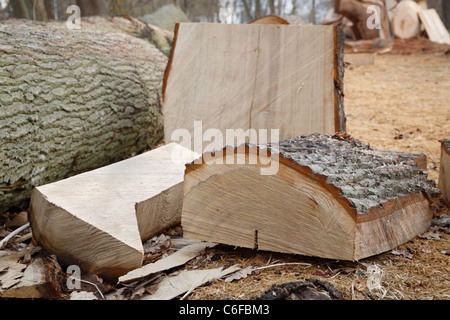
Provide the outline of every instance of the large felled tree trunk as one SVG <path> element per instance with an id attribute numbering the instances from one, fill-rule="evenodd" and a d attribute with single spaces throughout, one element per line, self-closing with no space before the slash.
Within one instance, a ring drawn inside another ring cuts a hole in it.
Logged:
<path id="1" fill-rule="evenodd" d="M 135 152 L 140 152 L 157 143 L 163 137 L 163 125 L 159 99 L 163 75 L 167 60 L 161 52 L 148 42 L 127 35 L 98 33 L 49 27 L 49 25 L 11 22 L 0 24 L 0 212 L 29 198 L 33 187 L 51 182 L 123 159 Z"/>

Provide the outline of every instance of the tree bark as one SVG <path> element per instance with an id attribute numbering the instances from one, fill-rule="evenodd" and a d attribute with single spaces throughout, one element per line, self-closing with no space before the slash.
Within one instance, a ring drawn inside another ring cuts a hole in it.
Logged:
<path id="1" fill-rule="evenodd" d="M 7 22 L 0 24 L 0 135 L 0 212 L 28 200 L 34 187 L 52 182 L 123 159 L 134 153 L 144 151 L 159 142 L 163 136 L 163 122 L 160 110 L 160 91 L 167 58 L 151 44 L 142 40 L 124 35 L 88 32 L 51 27 L 47 24 Z"/>
<path id="2" fill-rule="evenodd" d="M 414 158 L 418 156 L 375 150 L 365 143 L 341 135 L 329 136 L 314 135 L 281 142 L 279 146 L 259 147 L 253 145 L 229 146 L 220 151 L 204 154 L 203 158 L 187 166 L 185 175 L 182 223 L 184 237 L 260 250 L 299 254 L 339 260 L 358 260 L 388 251 L 424 232 L 430 227 L 433 215 L 432 204 L 440 194 L 433 181 L 427 180 L 427 172 L 419 169 Z"/>

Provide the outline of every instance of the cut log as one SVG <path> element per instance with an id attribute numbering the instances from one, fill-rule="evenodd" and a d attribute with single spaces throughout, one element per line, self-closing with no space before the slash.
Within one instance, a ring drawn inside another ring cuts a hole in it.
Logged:
<path id="1" fill-rule="evenodd" d="M 437 43 L 445 44 L 450 45 L 450 35 L 448 31 L 445 27 L 443 23 L 435 9 L 430 9 L 428 10 L 420 10 L 419 15 L 420 19 L 424 25 L 425 29 L 430 40 Z"/>
<path id="2" fill-rule="evenodd" d="M 394 36 L 401 39 L 409 39 L 419 37 L 421 31 L 418 13 L 423 10 L 418 4 L 411 0 L 405 0 L 400 2 L 392 12 L 392 27 Z"/>
<path id="3" fill-rule="evenodd" d="M 338 27 L 330 26 L 233 25 L 197 23 L 181 23 L 177 29 L 173 55 L 166 71 L 163 94 L 163 109 L 166 141 L 180 142 L 179 131 L 187 131 L 191 136 L 182 145 L 200 153 L 233 144 L 234 137 L 227 136 L 226 130 L 279 130 L 280 139 L 285 139 L 304 134 L 320 133 L 329 134 L 345 131 L 345 118 L 343 104 L 343 38 Z M 203 132 L 198 136 L 198 129 L 193 127 L 195 121 L 201 122 L 203 130 L 217 129 L 225 138 L 199 150 L 191 146 L 203 142 Z"/>
<path id="4" fill-rule="evenodd" d="M 358 260 L 390 250 L 424 232 L 430 227 L 433 213 L 429 203 L 440 193 L 433 181 L 427 180 L 427 173 L 418 168 L 413 156 L 407 157 L 394 152 L 378 151 L 359 141 L 340 136 L 321 136 L 317 135 L 281 142 L 278 152 L 276 147 L 267 149 L 247 145 L 237 148 L 228 147 L 219 152 L 204 154 L 201 161 L 188 165 L 185 176 L 182 226 L 185 237 L 241 247 L 343 260 Z"/>
<path id="5" fill-rule="evenodd" d="M 363 39 L 373 39 L 377 38 L 386 39 L 390 39 L 390 30 L 388 13 L 384 1 L 380 0 L 335 0 L 335 12 L 344 16 L 350 20 L 353 24 L 352 29 L 357 41 L 358 40 Z M 379 28 L 373 27 L 374 28 L 368 26 L 368 22 L 375 23 L 376 21 L 374 11 L 368 7 L 375 6 L 379 8 L 379 20 L 380 24 Z"/>
<path id="6" fill-rule="evenodd" d="M 43 23 L 15 22 L 0 23 L 0 160 L 0 212 L 29 199 L 34 187 L 52 182 L 125 159 L 135 152 L 141 152 L 158 143 L 163 136 L 163 123 L 159 100 L 167 58 L 157 49 L 146 41 L 122 34 L 99 33 L 52 27 Z"/>
<path id="7" fill-rule="evenodd" d="M 81 24 L 82 30 L 95 31 L 93 32 L 122 33 L 146 40 L 152 44 L 167 56 L 170 54 L 172 42 L 174 37 L 173 28 L 169 31 L 147 23 L 139 19 L 131 17 L 125 16 L 107 17 L 94 16 L 90 17 L 83 17 Z M 64 28 L 66 23 L 64 22 Z"/>
<path id="8" fill-rule="evenodd" d="M 64 180 L 36 188 L 32 195 L 30 221 L 34 238 L 39 244 L 57 257 L 65 265 L 75 264 L 87 271 L 109 278 L 116 278 L 141 266 L 143 258 L 143 242 L 167 228 L 180 223 L 183 193 L 182 188 L 185 163 L 193 161 L 195 155 L 189 150 L 183 153 L 181 147 L 175 144 L 170 144 L 136 157 Z"/>
<path id="9" fill-rule="evenodd" d="M 284 25 L 289 25 L 290 23 L 286 20 L 278 16 L 274 15 L 269 15 L 271 16 L 267 16 L 260 18 L 256 19 L 250 22 L 250 24 L 265 24 Z"/>
<path id="10" fill-rule="evenodd" d="M 154 25 L 166 30 L 173 31 L 177 23 L 184 22 L 189 22 L 189 19 L 184 12 L 180 8 L 173 4 L 168 4 L 163 6 L 154 12 L 150 14 L 140 17 L 141 20 L 146 22 L 149 24 Z"/>
<path id="11" fill-rule="evenodd" d="M 442 141 L 442 145 L 441 158 L 440 167 L 439 188 L 442 190 L 444 199 L 450 207 L 450 140 L 445 140 L 447 141 Z"/>

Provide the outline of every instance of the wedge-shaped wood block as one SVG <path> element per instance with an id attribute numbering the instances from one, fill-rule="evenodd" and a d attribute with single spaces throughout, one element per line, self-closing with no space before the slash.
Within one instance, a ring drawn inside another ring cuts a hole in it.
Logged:
<path id="1" fill-rule="evenodd" d="M 185 164 L 195 159 L 193 152 L 173 143 L 136 157 L 61 181 L 36 188 L 32 194 L 30 220 L 34 238 L 46 249 L 57 256 L 62 263 L 68 265 L 75 264 L 88 271 L 110 278 L 116 278 L 142 265 L 143 257 L 143 242 L 163 230 L 180 222 L 183 195 L 182 190 Z"/>
<path id="2" fill-rule="evenodd" d="M 315 133 L 332 134 L 345 131 L 345 118 L 343 104 L 343 35 L 337 27 L 329 26 L 259 25 L 231 25 L 200 23 L 182 23 L 177 26 L 172 55 L 166 70 L 163 91 L 163 109 L 166 141 L 181 142 L 179 129 L 186 130 L 191 135 L 190 147 L 198 152 L 208 151 L 239 143 L 234 141 L 234 136 L 225 134 L 227 130 L 268 130 L 275 129 L 279 130 L 279 140 Z M 201 123 L 203 131 L 219 129 L 224 138 L 198 151 L 194 146 L 202 142 L 203 132 L 198 136 L 194 125 L 196 121 Z"/>
<path id="3" fill-rule="evenodd" d="M 237 148 L 229 147 L 219 152 L 204 154 L 201 160 L 188 165 L 185 175 L 182 226 L 185 237 L 242 247 L 344 260 L 358 260 L 390 250 L 430 228 L 433 212 L 429 204 L 439 193 L 433 181 L 427 180 L 427 173 L 419 168 L 415 160 L 423 156 L 374 150 L 362 142 L 346 137 L 317 135 L 281 142 L 278 150 L 274 147 L 266 149 L 247 145 Z"/>

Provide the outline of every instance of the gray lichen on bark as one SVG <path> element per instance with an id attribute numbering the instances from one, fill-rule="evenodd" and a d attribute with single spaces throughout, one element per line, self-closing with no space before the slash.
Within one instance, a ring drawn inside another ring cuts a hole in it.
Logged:
<path id="1" fill-rule="evenodd" d="M 436 187 L 435 182 L 427 179 L 427 172 L 419 169 L 414 159 L 402 157 L 400 153 L 375 150 L 369 145 L 361 141 L 340 136 L 331 136 L 313 135 L 306 137 L 300 137 L 296 139 L 280 142 L 279 151 L 285 158 L 289 158 L 299 165 L 309 167 L 313 173 L 325 176 L 328 184 L 333 185 L 341 190 L 341 196 L 350 200 L 359 214 L 368 214 L 371 208 L 378 206 L 392 199 L 396 199 L 402 196 L 409 196 L 414 193 L 419 194 L 425 193 L 431 196 L 441 193 Z"/>
<path id="2" fill-rule="evenodd" d="M 163 136 L 163 120 L 160 111 L 160 100 L 163 75 L 167 59 L 160 51 L 146 41 L 120 34 L 108 34 L 55 28 L 42 24 L 22 23 L 0 23 L 0 211 L 17 204 L 29 197 L 33 187 L 52 182 L 126 158 L 135 152 L 140 152 L 156 144 Z"/>

